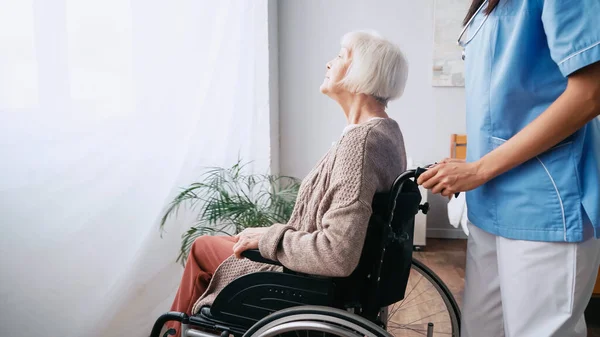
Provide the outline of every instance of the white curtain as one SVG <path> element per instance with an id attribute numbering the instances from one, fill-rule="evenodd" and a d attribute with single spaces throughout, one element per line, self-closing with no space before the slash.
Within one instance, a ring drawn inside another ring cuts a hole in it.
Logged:
<path id="1" fill-rule="evenodd" d="M 204 166 L 228 166 L 240 158 L 254 161 L 252 169 L 263 173 L 269 169 L 270 155 L 267 24 L 267 0 L 240 1 L 61 0 L 0 0 L 0 336 L 147 336 L 157 315 L 169 310 L 183 268 L 175 263 L 181 235 L 192 215 L 184 213 L 168 223 L 166 235 L 161 239 L 158 224 L 164 208 L 179 188 L 196 179 Z"/>

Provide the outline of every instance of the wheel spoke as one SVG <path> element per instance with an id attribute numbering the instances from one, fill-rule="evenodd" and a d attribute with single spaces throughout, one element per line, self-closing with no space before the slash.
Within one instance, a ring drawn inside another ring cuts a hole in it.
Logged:
<path id="1" fill-rule="evenodd" d="M 429 287 L 422 291 L 411 299 L 407 301 L 405 300 L 409 298 L 408 297 L 403 301 L 402 302 L 399 307 L 394 310 L 388 317 L 391 317 L 395 315 L 399 310 L 403 308 L 404 305 L 411 302 L 416 298 L 417 298 L 422 294 L 429 290 L 429 289 L 433 288 L 433 286 L 429 286 Z M 423 279 L 422 277 L 421 280 Z"/>
<path id="2" fill-rule="evenodd" d="M 420 334 L 424 334 L 428 331 L 425 329 L 420 329 L 403 326 L 397 326 L 399 327 L 395 327 L 394 330 L 408 330 L 419 333 Z M 452 336 L 452 332 L 444 332 L 437 330 L 433 329 L 436 334 L 448 335 Z"/>
<path id="3" fill-rule="evenodd" d="M 427 330 L 427 323 L 434 323 L 434 335 L 458 337 L 459 333 L 458 329 L 460 312 L 455 309 L 453 297 L 436 274 L 425 266 L 413 260 L 405 297 L 402 301 L 393 304 L 387 307 L 387 316 L 383 319 L 390 334 L 396 337 L 417 336 L 426 336 Z"/>
<path id="4" fill-rule="evenodd" d="M 415 284 L 409 292 L 408 295 L 405 296 L 405 300 L 409 298 L 411 294 L 418 285 L 422 280 L 424 278 L 421 274 L 420 277 L 420 278 L 417 283 L 418 284 Z M 403 300 L 400 306 L 402 306 L 404 301 Z M 410 275 L 409 278 L 410 280 Z"/>
<path id="5" fill-rule="evenodd" d="M 427 323 L 441 324 L 442 323 L 449 323 L 449 320 L 445 320 L 443 321 L 428 321 Z M 404 326 L 412 324 L 410 323 L 400 323 L 395 321 L 391 321 L 391 323 L 396 324 L 398 326 Z M 423 324 L 421 323 L 416 323 L 419 324 Z M 414 321 L 413 323 L 415 323 Z"/>
<path id="6" fill-rule="evenodd" d="M 426 333 L 420 332 L 422 331 L 414 328 L 406 327 L 401 327 L 403 328 L 398 328 L 404 330 L 409 330 L 417 333 L 422 335 L 426 335 Z"/>
<path id="7" fill-rule="evenodd" d="M 408 301 L 404 300 L 400 306 L 401 307 L 406 304 L 411 302 L 416 298 L 417 298 L 422 294 L 429 290 L 429 289 L 433 288 L 433 285 L 430 285 L 429 287 L 422 291 L 418 294 Z"/>
<path id="8" fill-rule="evenodd" d="M 406 310 L 432 301 L 438 300 L 437 298 L 434 298 L 420 302 L 414 304 L 406 307 L 400 307 L 396 309 L 395 309 L 394 313 L 395 313 L 399 311 Z M 389 315 L 388 317 L 390 317 Z"/>
<path id="9" fill-rule="evenodd" d="M 444 312 L 444 310 L 441 310 L 441 311 L 434 313 L 419 319 L 413 321 L 408 323 L 405 324 L 408 325 L 409 325 L 427 318 L 438 314 Z"/>

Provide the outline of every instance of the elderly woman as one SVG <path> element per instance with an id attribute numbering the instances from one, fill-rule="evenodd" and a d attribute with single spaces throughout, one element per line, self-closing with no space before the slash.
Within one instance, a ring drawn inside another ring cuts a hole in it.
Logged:
<path id="1" fill-rule="evenodd" d="M 372 210 L 371 203 L 375 193 L 388 190 L 397 176 L 407 168 L 402 134 L 397 123 L 386 114 L 387 102 L 402 95 L 407 78 L 408 67 L 404 56 L 397 46 L 372 33 L 352 32 L 343 37 L 339 54 L 326 64 L 326 75 L 319 91 L 338 102 L 349 123 L 340 138 L 303 180 L 291 218 L 287 224 L 274 224 L 270 227 L 248 229 L 234 237 L 202 236 L 194 242 L 172 310 L 195 315 L 203 305 L 210 304 L 225 286 L 240 275 L 278 268 L 241 258 L 241 252 L 251 249 L 259 249 L 262 256 L 279 262 L 291 270 L 310 274 L 339 277 L 349 276 L 358 264 Z"/>

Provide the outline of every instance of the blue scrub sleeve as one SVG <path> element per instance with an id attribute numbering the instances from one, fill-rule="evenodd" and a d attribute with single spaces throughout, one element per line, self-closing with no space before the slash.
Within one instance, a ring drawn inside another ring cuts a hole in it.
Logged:
<path id="1" fill-rule="evenodd" d="M 542 20 L 552 58 L 558 65 L 562 74 L 566 77 L 576 71 L 600 60 L 600 0 L 539 0 L 543 2 Z"/>

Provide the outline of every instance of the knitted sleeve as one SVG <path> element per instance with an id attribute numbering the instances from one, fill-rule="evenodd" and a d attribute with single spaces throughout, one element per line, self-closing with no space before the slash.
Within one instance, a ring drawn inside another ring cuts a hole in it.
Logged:
<path id="1" fill-rule="evenodd" d="M 344 277 L 350 275 L 358 264 L 365 238 L 369 220 L 372 212 L 371 203 L 373 196 L 380 185 L 379 168 L 373 165 L 381 160 L 371 157 L 376 153 L 369 144 L 378 141 L 369 135 L 373 126 L 356 128 L 348 132 L 341 141 L 337 150 L 329 185 L 325 193 L 325 198 L 330 198 L 331 202 L 330 207 L 325 211 L 321 220 L 322 229 L 311 233 L 297 230 L 291 225 L 274 224 L 258 243 L 261 254 L 267 258 L 280 261 L 287 268 L 300 272 L 325 276 Z"/>

